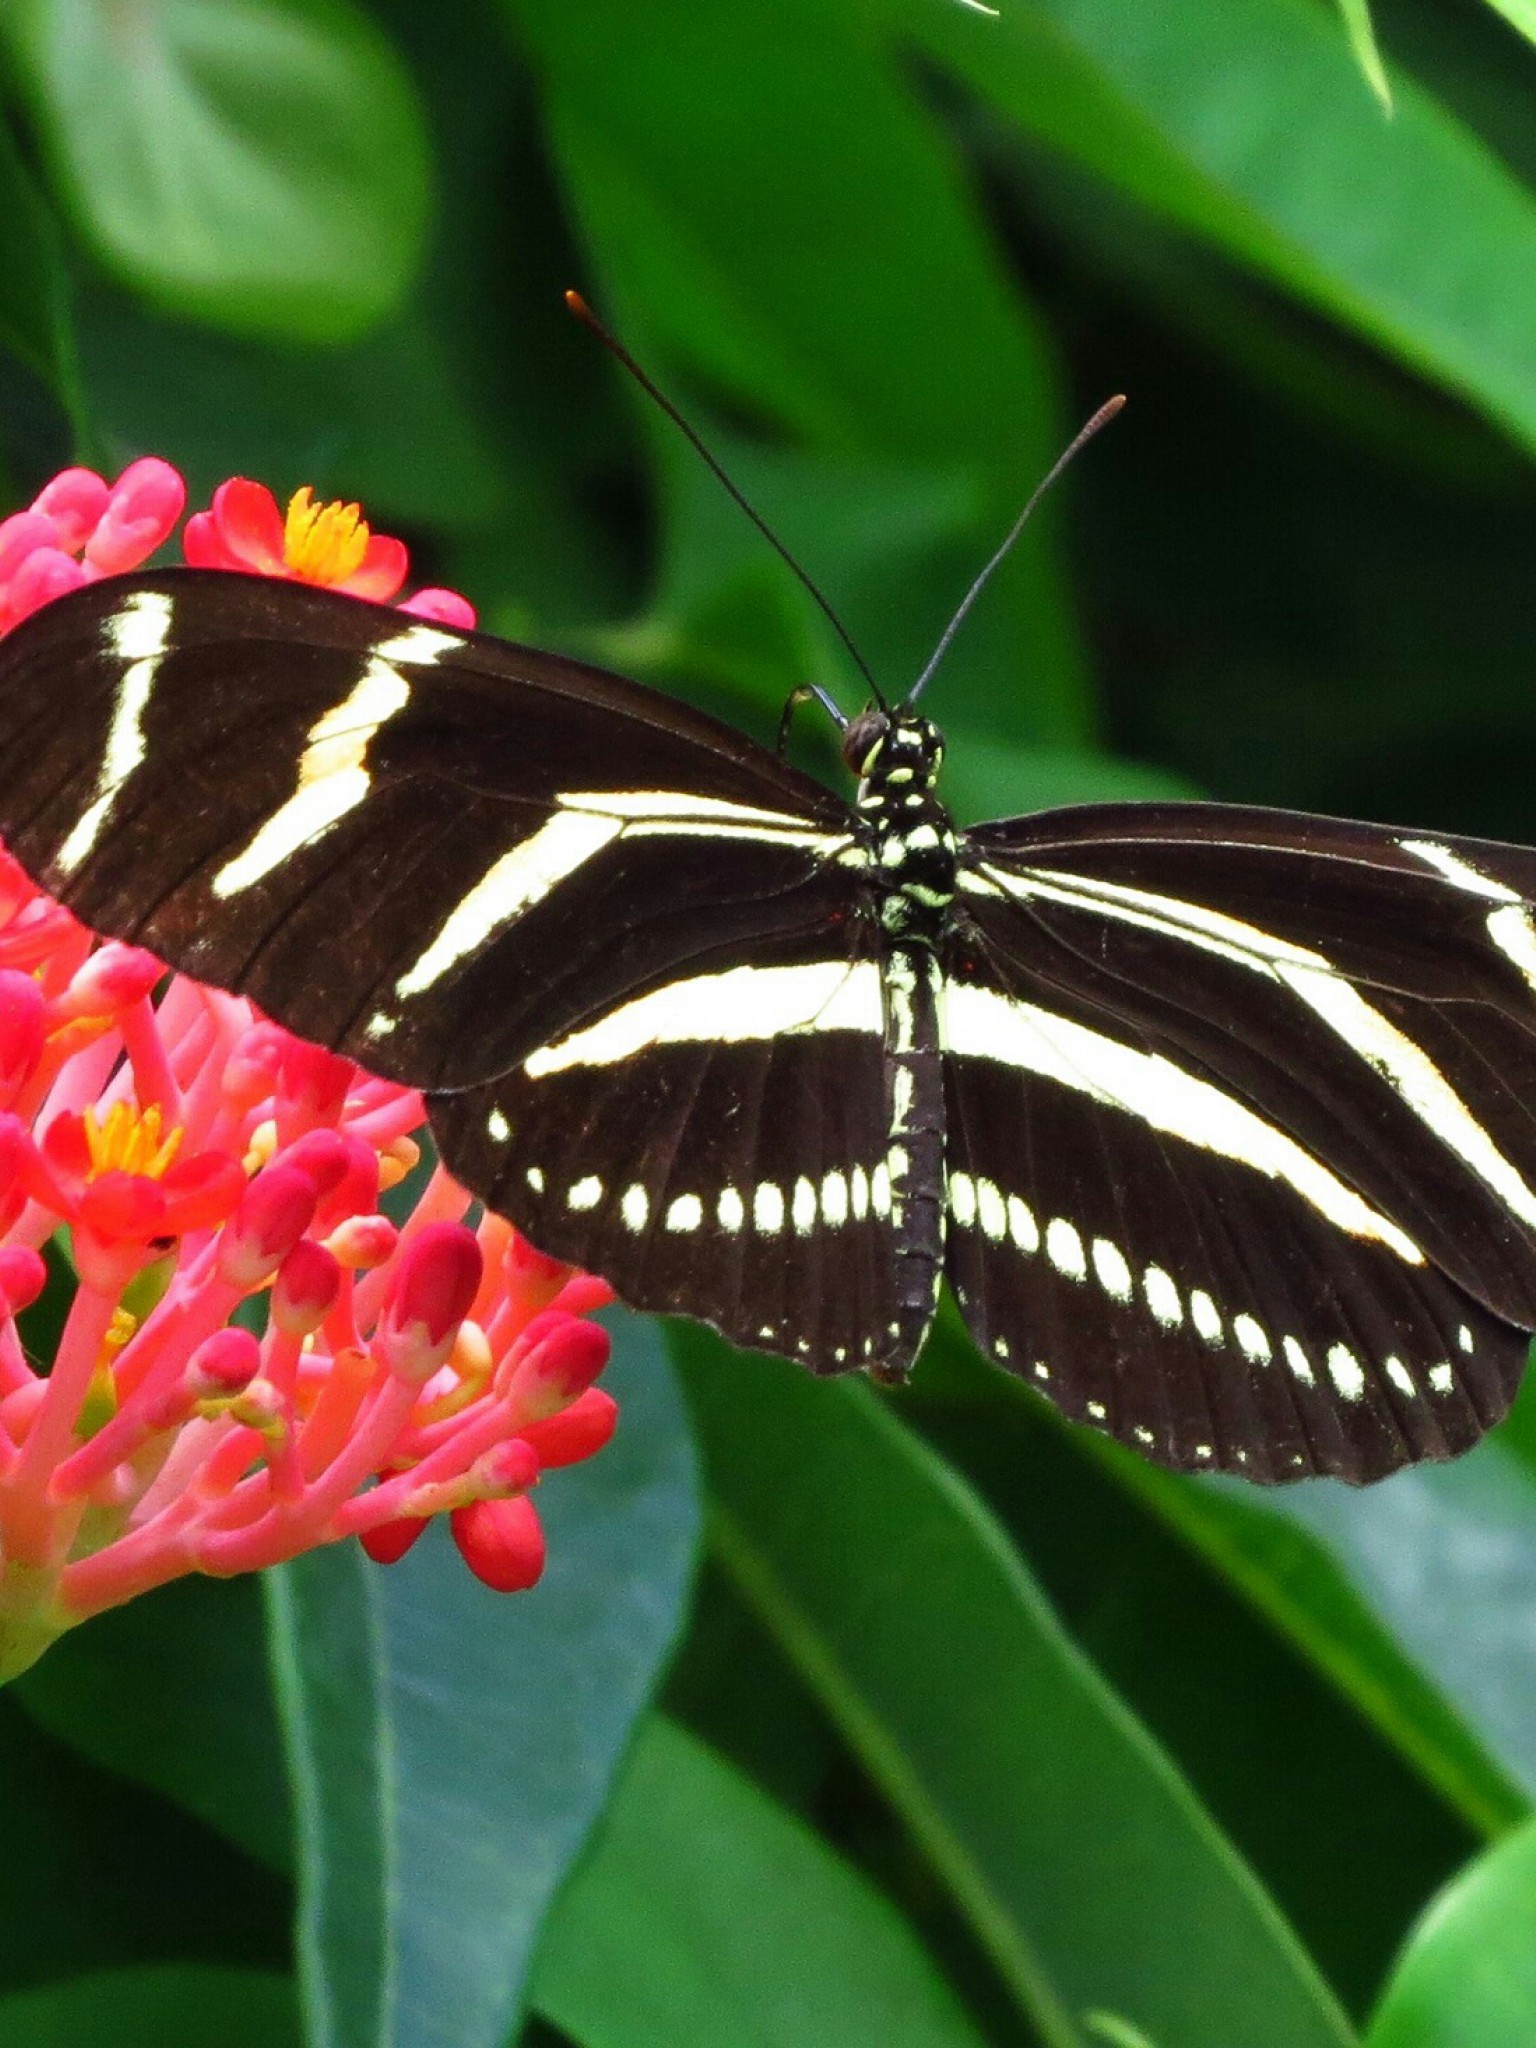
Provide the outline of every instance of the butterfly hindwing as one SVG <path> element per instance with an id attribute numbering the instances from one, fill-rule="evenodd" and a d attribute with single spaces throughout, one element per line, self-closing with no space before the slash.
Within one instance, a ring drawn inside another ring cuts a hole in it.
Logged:
<path id="1" fill-rule="evenodd" d="M 850 963 L 827 929 L 729 975 L 690 974 L 605 1006 L 489 1084 L 429 1101 L 433 1124 L 447 1165 L 550 1253 L 603 1274 L 632 1306 L 702 1317 L 738 1343 L 775 1350 L 824 1372 L 851 1370 L 882 1356 L 895 1310 L 879 973 L 873 957 Z"/>

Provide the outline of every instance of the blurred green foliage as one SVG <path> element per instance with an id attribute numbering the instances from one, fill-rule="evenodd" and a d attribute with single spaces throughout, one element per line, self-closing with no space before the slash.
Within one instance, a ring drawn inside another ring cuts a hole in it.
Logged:
<path id="1" fill-rule="evenodd" d="M 1113 388 L 1132 403 L 1043 515 L 963 634 L 934 692 L 962 814 L 1190 790 L 1536 839 L 1536 49 L 1526 0 L 1006 0 L 997 19 L 947 0 L 138 0 L 13 0 L 0 11 L 0 516 L 64 463 L 166 455 L 200 502 L 230 473 L 351 496 L 411 546 L 417 579 L 463 587 L 490 626 L 613 661 L 770 737 L 786 690 L 812 676 L 856 698 L 848 662 L 802 591 L 559 305 L 578 284 L 680 398 L 894 687 L 916 671 L 967 580 L 1078 419 Z M 691 1431 L 654 1332 L 628 1324 L 614 1375 L 626 1426 L 613 1451 L 550 1489 L 551 1574 L 517 1603 L 484 1598 L 427 1545 L 388 1577 L 338 1553 L 252 1587 L 176 1587 L 65 1642 L 0 1704 L 0 2048 L 258 2039 L 325 2048 L 811 2048 L 869 2041 L 1066 2048 L 1528 2048 L 1535 2035 L 1536 1404 L 1465 1461 L 1357 1496 L 1320 1484 L 1281 1499 L 1174 1479 L 1069 1430 L 943 1326 L 907 1395 L 819 1385 L 686 1332 L 676 1342 Z M 830 772 L 831 748 L 807 720 L 804 758 Z"/>

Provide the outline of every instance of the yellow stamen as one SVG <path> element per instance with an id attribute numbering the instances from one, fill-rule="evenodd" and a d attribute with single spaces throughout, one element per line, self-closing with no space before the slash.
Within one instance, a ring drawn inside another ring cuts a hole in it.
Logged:
<path id="1" fill-rule="evenodd" d="M 293 494 L 287 509 L 284 537 L 284 562 L 296 578 L 324 586 L 344 583 L 362 564 L 371 534 L 357 503 L 346 504 L 335 500 L 316 506 L 311 488 L 306 485 Z"/>
<path id="2" fill-rule="evenodd" d="M 80 1440 L 87 1441 L 117 1413 L 117 1390 L 113 1369 L 116 1359 L 132 1338 L 139 1326 L 139 1318 L 120 1307 L 114 1311 L 107 1330 L 101 1340 L 91 1380 L 75 1426 L 75 1433 Z"/>
<path id="3" fill-rule="evenodd" d="M 161 1179 L 178 1154 L 185 1134 L 178 1125 L 162 1136 L 163 1118 L 159 1105 L 153 1104 L 141 1113 L 127 1099 L 114 1103 L 103 1120 L 98 1120 L 94 1107 L 88 1106 L 82 1114 L 93 1179 L 110 1171 L 122 1171 L 153 1179 Z"/>
<path id="4" fill-rule="evenodd" d="M 248 1149 L 242 1160 L 242 1166 L 247 1176 L 253 1176 L 270 1162 L 277 1150 L 277 1128 L 274 1120 L 269 1119 L 258 1125 L 252 1133 Z"/>
<path id="5" fill-rule="evenodd" d="M 423 1426 L 456 1415 L 483 1393 L 491 1378 L 494 1362 L 488 1341 L 480 1325 L 467 1317 L 460 1327 L 449 1362 L 458 1382 L 418 1411 L 417 1421 Z"/>
<path id="6" fill-rule="evenodd" d="M 417 1165 L 421 1156 L 420 1146 L 408 1136 L 400 1136 L 391 1141 L 380 1153 L 380 1191 L 387 1191 L 400 1183 Z"/>

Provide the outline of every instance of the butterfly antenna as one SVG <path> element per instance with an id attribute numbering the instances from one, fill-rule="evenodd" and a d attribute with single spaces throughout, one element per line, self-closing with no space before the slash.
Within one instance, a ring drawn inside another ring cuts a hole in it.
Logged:
<path id="1" fill-rule="evenodd" d="M 578 292 L 569 289 L 564 296 L 568 310 L 594 334 L 657 406 L 682 433 L 732 499 L 791 570 L 834 629 L 881 708 L 888 708 L 870 669 L 827 598 L 737 486 L 682 413 L 662 391 L 613 333 L 608 330 Z"/>
<path id="2" fill-rule="evenodd" d="M 904 700 L 904 706 L 913 704 L 942 661 L 948 649 L 985 586 L 1008 555 L 1041 499 L 1088 442 L 1121 411 L 1127 400 L 1122 393 L 1109 398 L 1083 426 L 1032 493 L 999 547 L 978 575 L 944 631 L 933 654 Z"/>

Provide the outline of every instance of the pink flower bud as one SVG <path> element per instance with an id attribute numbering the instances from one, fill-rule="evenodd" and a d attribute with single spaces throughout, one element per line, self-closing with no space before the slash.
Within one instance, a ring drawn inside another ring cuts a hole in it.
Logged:
<path id="1" fill-rule="evenodd" d="M 595 1324 L 554 1310 L 530 1325 L 513 1349 L 517 1362 L 508 1381 L 506 1397 L 515 1415 L 540 1421 L 565 1409 L 591 1386 L 608 1362 L 611 1347 L 608 1333 Z"/>
<path id="2" fill-rule="evenodd" d="M 383 1264 L 395 1253 L 400 1231 L 389 1219 L 379 1213 L 348 1218 L 332 1232 L 326 1241 L 329 1249 L 343 1268 L 354 1271 L 371 1270 Z"/>
<path id="3" fill-rule="evenodd" d="M 383 1565 L 397 1563 L 414 1545 L 425 1531 L 427 1522 L 426 1518 L 407 1516 L 383 1523 L 360 1533 L 359 1540 L 365 1552 L 373 1562 Z"/>
<path id="4" fill-rule="evenodd" d="M 77 971 L 57 1005 L 59 1015 L 68 1017 L 109 1014 L 124 1009 L 151 993 L 166 971 L 160 960 L 143 949 L 109 941 L 92 954 Z"/>
<path id="5" fill-rule="evenodd" d="M 340 1118 L 349 1089 L 358 1071 L 353 1063 L 321 1047 L 292 1037 L 286 1040 L 279 1068 L 278 1123 L 280 1138 L 286 1142 L 317 1126 L 334 1126 Z"/>
<path id="6" fill-rule="evenodd" d="M 0 1313 L 18 1314 L 40 1297 L 47 1280 L 47 1265 L 41 1255 L 30 1247 L 22 1245 L 12 1245 L 0 1249 Z"/>
<path id="7" fill-rule="evenodd" d="M 261 1365 L 260 1347 L 252 1333 L 236 1326 L 220 1329 L 196 1348 L 184 1369 L 182 1383 L 185 1396 L 194 1401 L 229 1398 L 243 1391 L 255 1380 Z"/>
<path id="8" fill-rule="evenodd" d="M 271 1303 L 272 1324 L 285 1336 L 302 1338 L 318 1331 L 337 1300 L 341 1275 L 337 1260 L 323 1247 L 304 1237 L 293 1248 L 280 1266 L 273 1289 Z"/>
<path id="9" fill-rule="evenodd" d="M 302 1172 L 311 1180 L 319 1204 L 341 1183 L 353 1162 L 351 1146 L 355 1143 L 332 1128 L 310 1130 L 284 1149 L 278 1164 L 286 1168 Z"/>
<path id="10" fill-rule="evenodd" d="M 421 590 L 398 606 L 400 611 L 459 630 L 472 630 L 477 622 L 475 608 L 458 593 L 439 587 L 429 587 Z"/>
<path id="11" fill-rule="evenodd" d="M 427 1225 L 404 1249 L 372 1348 L 388 1371 L 413 1384 L 423 1384 L 449 1359 L 460 1325 L 472 1305 L 481 1278 L 482 1258 L 475 1236 L 461 1223 L 441 1222 Z"/>
<path id="12" fill-rule="evenodd" d="M 561 1290 L 552 1305 L 571 1315 L 585 1316 L 612 1305 L 616 1299 L 612 1286 L 597 1275 L 576 1272 Z"/>
<path id="13" fill-rule="evenodd" d="M 312 1176 L 319 1197 L 316 1215 L 316 1231 L 327 1232 L 346 1217 L 374 1210 L 379 1186 L 378 1154 L 358 1136 L 327 1128 L 308 1132 L 283 1151 L 282 1164 L 298 1166 Z"/>
<path id="14" fill-rule="evenodd" d="M 530 1589 L 541 1578 L 545 1561 L 545 1540 L 536 1510 L 526 1496 L 509 1499 L 479 1500 L 455 1510 L 450 1517 L 453 1537 L 468 1567 L 478 1579 L 495 1591 L 512 1592 Z"/>
<path id="15" fill-rule="evenodd" d="M 285 1034 L 269 1022 L 260 1022 L 241 1035 L 227 1060 L 222 1080 L 224 1098 L 246 1109 L 273 1092 L 282 1054 Z"/>
<path id="16" fill-rule="evenodd" d="M 618 1419 L 618 1404 L 602 1388 L 592 1387 L 562 1413 L 524 1426 L 519 1434 L 538 1456 L 542 1468 L 554 1469 L 582 1461 L 603 1448 L 613 1435 Z"/>
<path id="17" fill-rule="evenodd" d="M 30 975 L 7 969 L 0 971 L 0 1100 L 10 1104 L 31 1077 L 42 1054 L 45 1032 L 45 1000 L 37 981 Z"/>
<path id="18" fill-rule="evenodd" d="M 74 554 L 83 547 L 107 509 L 111 493 L 104 479 L 89 469 L 74 467 L 54 476 L 33 501 L 31 513 L 47 517 L 52 530 L 49 536 L 54 546 Z"/>
<path id="19" fill-rule="evenodd" d="M 279 1164 L 261 1173 L 251 1182 L 220 1238 L 217 1262 L 219 1277 L 245 1294 L 269 1281 L 312 1221 L 316 1200 L 314 1184 L 306 1174 Z"/>
<path id="20" fill-rule="evenodd" d="M 112 488 L 105 507 L 85 547 L 85 561 L 102 575 L 116 574 L 139 566 L 165 542 L 181 514 L 186 494 L 182 478 L 170 464 L 153 456 L 129 464 Z"/>

